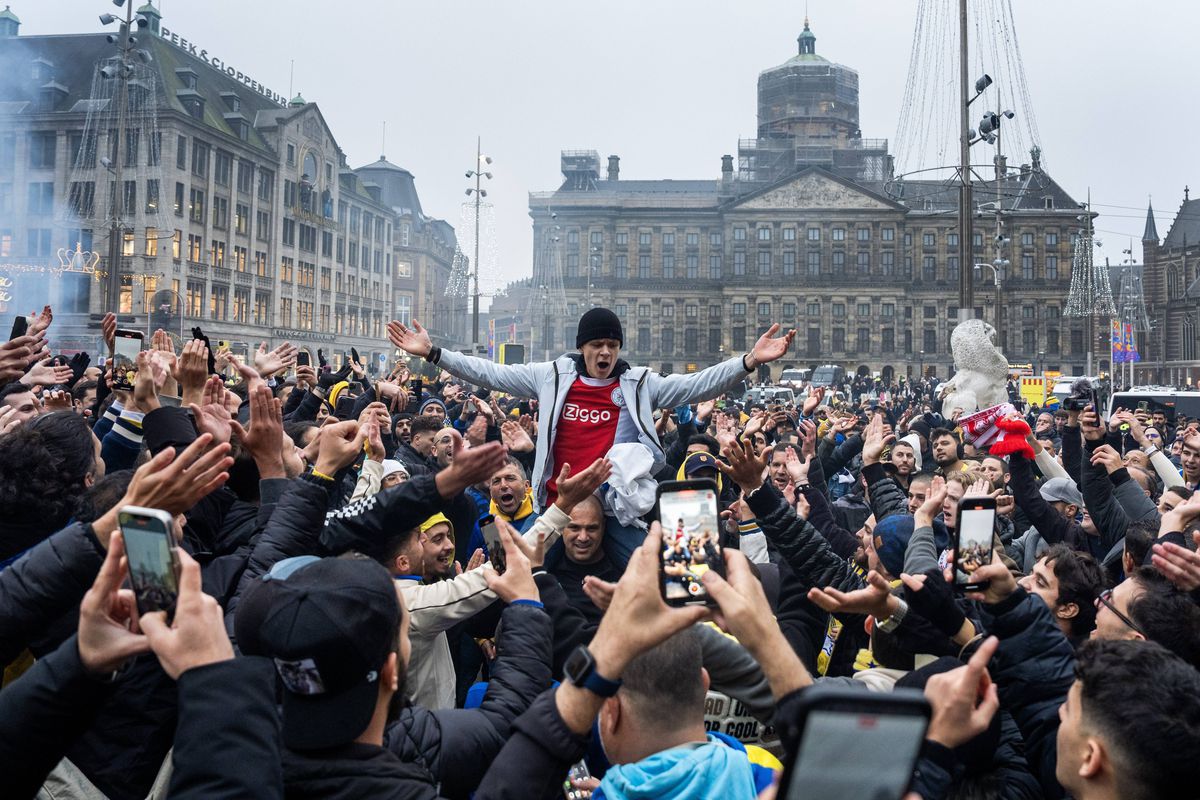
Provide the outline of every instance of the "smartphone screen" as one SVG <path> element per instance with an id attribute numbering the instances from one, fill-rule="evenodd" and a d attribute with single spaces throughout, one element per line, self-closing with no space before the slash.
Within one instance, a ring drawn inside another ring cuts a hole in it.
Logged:
<path id="1" fill-rule="evenodd" d="M 308 352 L 304 350 L 300 350 L 297 354 L 296 362 L 297 366 L 310 366 L 310 357 Z"/>
<path id="2" fill-rule="evenodd" d="M 592 777 L 585 761 L 581 760 L 572 765 L 569 771 L 567 778 L 564 782 L 563 787 L 563 792 L 565 800 L 586 800 L 591 796 L 591 792 L 587 790 L 574 788 L 573 781 L 586 779 Z"/>
<path id="3" fill-rule="evenodd" d="M 503 574 L 506 567 L 505 553 L 498 526 L 493 516 L 486 516 L 480 523 L 481 531 L 489 556 L 490 561 L 498 574 Z"/>
<path id="4" fill-rule="evenodd" d="M 137 357 L 142 348 L 143 338 L 141 332 L 133 331 L 117 330 L 114 340 L 113 360 L 112 367 L 114 388 L 128 391 L 132 390 L 137 372 Z"/>
<path id="5" fill-rule="evenodd" d="M 865 800 L 900 800 L 909 786 L 927 725 L 927 717 L 918 713 L 898 713 L 863 710 L 814 709 L 808 714 L 795 758 L 789 768 L 785 785 L 787 798 L 861 798 Z M 869 763 L 870 769 L 860 768 Z"/>
<path id="6" fill-rule="evenodd" d="M 996 512 L 995 501 L 991 498 L 965 498 L 960 502 L 957 525 L 957 539 L 955 547 L 955 586 L 964 589 L 972 589 L 980 587 L 980 583 L 972 579 L 972 575 L 979 567 L 990 564 L 992 558 L 994 528 Z"/>
<path id="7" fill-rule="evenodd" d="M 140 614 L 163 610 L 170 616 L 174 609 L 178 593 L 177 560 L 172 552 L 175 544 L 171 516 L 164 511 L 127 506 L 119 511 L 119 526 L 123 535 L 131 582 Z"/>
<path id="8" fill-rule="evenodd" d="M 663 533 L 663 548 L 660 554 L 660 583 L 664 600 L 671 605 L 711 602 L 701 579 L 706 570 L 714 569 L 724 577 L 725 570 L 720 541 L 716 486 L 711 480 L 666 482 L 659 486 L 658 511 Z"/>

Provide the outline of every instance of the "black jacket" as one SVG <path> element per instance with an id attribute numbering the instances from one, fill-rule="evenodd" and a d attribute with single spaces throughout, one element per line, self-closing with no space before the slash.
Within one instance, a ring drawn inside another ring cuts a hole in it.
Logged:
<path id="1" fill-rule="evenodd" d="M 1061 798 L 1065 793 L 1056 778 L 1056 745 L 1059 722 L 1058 710 L 1074 681 L 1074 651 L 1069 641 L 1056 624 L 1044 602 L 1019 588 L 1008 599 L 986 609 L 993 615 L 988 633 L 1000 638 L 1000 645 L 989 666 L 990 677 L 997 685 L 1002 706 L 1015 719 L 1025 743 L 1025 757 L 1047 798 Z"/>
<path id="2" fill-rule="evenodd" d="M 478 708 L 430 710 L 422 707 L 410 706 L 402 710 L 398 720 L 389 726 L 385 735 L 385 747 L 404 762 L 426 769 L 440 784 L 443 795 L 450 798 L 464 797 L 477 787 L 484 774 L 511 735 L 514 722 L 551 683 L 552 625 L 545 611 L 531 606 L 508 606 L 503 612 L 497 642 L 497 657 L 484 699 Z"/>
<path id="3" fill-rule="evenodd" d="M 311 798 L 315 800 L 360 800 L 364 798 L 383 800 L 434 800 L 440 796 L 430 772 L 419 765 L 407 763 L 385 748 L 365 744 L 351 743 L 317 755 L 285 750 L 283 756 L 283 769 L 285 777 L 284 796 L 296 800 Z M 254 792 L 241 797 L 258 797 Z"/>
<path id="4" fill-rule="evenodd" d="M 215 800 L 253 797 L 259 800 L 276 800 L 283 796 L 278 717 L 274 701 L 275 669 L 269 660 L 255 657 L 241 657 L 192 669 L 181 675 L 178 682 L 179 720 L 175 733 L 169 796 L 174 800 Z"/>
<path id="5" fill-rule="evenodd" d="M 77 608 L 94 581 L 105 557 L 105 551 L 94 535 L 90 524 L 75 523 L 45 539 L 0 574 L 0 665 L 9 663 L 52 623 Z"/>
<path id="6" fill-rule="evenodd" d="M 4 797 L 26 798 L 35 796 L 48 774 L 64 756 L 67 750 L 89 726 L 110 692 L 110 685 L 87 674 L 80 660 L 76 637 L 72 636 L 55 651 L 42 659 L 0 694 L 0 763 L 4 769 Z"/>
<path id="7" fill-rule="evenodd" d="M 485 776 L 475 795 L 476 800 L 522 800 L 549 797 L 559 790 L 570 766 L 583 756 L 588 737 L 576 734 L 567 727 L 558 711 L 555 701 L 555 689 L 543 693 L 513 724 L 511 736 Z"/>
<path id="8" fill-rule="evenodd" d="M 1023 510 L 1047 544 L 1066 543 L 1073 549 L 1090 553 L 1100 561 L 1108 551 L 1103 545 L 1104 539 L 1098 536 L 1089 536 L 1075 519 L 1068 519 L 1053 507 L 1042 497 L 1034 480 L 1032 461 L 1019 454 L 1013 454 L 1010 458 L 1010 485 L 1017 507 Z"/>
<path id="9" fill-rule="evenodd" d="M 889 475 L 882 464 L 864 465 L 863 474 L 867 484 L 869 504 L 877 524 L 891 514 L 908 515 L 907 499 L 899 484 Z"/>

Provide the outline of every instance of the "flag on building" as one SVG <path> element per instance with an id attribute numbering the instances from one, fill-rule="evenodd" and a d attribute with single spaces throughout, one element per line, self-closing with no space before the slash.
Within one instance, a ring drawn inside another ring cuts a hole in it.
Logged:
<path id="1" fill-rule="evenodd" d="M 1124 362 L 1139 362 L 1140 358 L 1135 341 L 1134 327 L 1132 323 L 1124 323 Z"/>
<path id="2" fill-rule="evenodd" d="M 1111 322 L 1111 362 L 1114 364 L 1123 363 L 1127 360 L 1126 356 L 1122 326 L 1119 321 L 1115 320 Z"/>

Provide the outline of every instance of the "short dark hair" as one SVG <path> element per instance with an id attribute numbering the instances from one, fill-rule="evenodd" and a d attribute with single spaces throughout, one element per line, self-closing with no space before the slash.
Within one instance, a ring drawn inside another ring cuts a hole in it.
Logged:
<path id="1" fill-rule="evenodd" d="M 119 470 L 105 475 L 97 481 L 88 489 L 84 507 L 77 516 L 78 520 L 84 522 L 92 522 L 117 505 L 124 496 L 133 477 L 134 470 Z"/>
<path id="2" fill-rule="evenodd" d="M 1074 603 L 1079 611 L 1070 621 L 1071 635 L 1075 637 L 1084 637 L 1094 628 L 1096 612 L 1095 601 L 1104 587 L 1104 577 L 1100 566 L 1090 554 L 1074 550 L 1066 544 L 1059 543 L 1050 547 L 1044 556 L 1046 563 L 1054 572 L 1058 585 L 1058 601 L 1060 605 Z"/>
<path id="3" fill-rule="evenodd" d="M 87 391 L 95 389 L 98 390 L 98 382 L 95 380 L 85 380 L 78 383 L 72 388 L 71 393 L 74 400 L 78 401 L 82 401 Z"/>
<path id="4" fill-rule="evenodd" d="M 396 531 L 373 539 L 362 547 L 363 553 L 382 565 L 390 571 L 393 569 L 393 563 L 395 559 L 403 550 L 407 548 L 419 531 L 419 527 L 413 527 L 406 530 Z"/>
<path id="5" fill-rule="evenodd" d="M 699 633 L 689 627 L 634 658 L 627 666 L 622 677 L 623 683 L 620 691 L 633 707 L 640 725 L 654 731 L 670 731 L 697 724 L 703 721 L 705 692 L 701 677 L 703 662 Z"/>
<path id="6" fill-rule="evenodd" d="M 1144 563 L 1152 545 L 1159 533 L 1159 523 L 1157 519 L 1146 519 L 1130 522 L 1127 527 L 1124 538 L 1124 552 L 1130 556 L 1135 567 Z"/>
<path id="7" fill-rule="evenodd" d="M 772 454 L 784 454 L 789 450 L 795 452 L 798 458 L 801 455 L 799 447 L 795 443 L 787 442 L 781 442 L 772 446 Z"/>
<path id="8" fill-rule="evenodd" d="M 1170 492 L 1176 494 L 1183 500 L 1189 500 L 1194 493 L 1194 491 L 1182 485 L 1176 485 L 1166 488 L 1163 493 Z"/>
<path id="9" fill-rule="evenodd" d="M 689 447 L 695 444 L 703 444 L 709 453 L 715 456 L 720 454 L 720 445 L 714 437 L 707 434 L 697 434 L 690 436 L 685 445 Z"/>
<path id="10" fill-rule="evenodd" d="M 911 443 L 907 441 L 897 440 L 892 445 L 893 450 L 898 447 L 904 447 L 910 449 L 915 455 L 916 450 Z"/>
<path id="11" fill-rule="evenodd" d="M 519 460 L 511 455 L 507 457 L 504 465 L 493 473 L 493 476 L 503 469 L 510 467 L 515 467 L 518 473 L 524 481 L 528 482 L 529 479 L 524 464 Z"/>
<path id="12" fill-rule="evenodd" d="M 1162 645 L 1196 668 L 1200 670 L 1200 608 L 1189 596 L 1178 589 L 1153 567 L 1145 566 L 1137 568 L 1132 577 L 1145 590 L 1129 603 L 1128 614 L 1147 638 Z"/>
<path id="13" fill-rule="evenodd" d="M 32 388 L 18 381 L 9 383 L 0 388 L 0 402 L 2 402 L 10 395 L 28 392 L 32 392 Z"/>
<path id="14" fill-rule="evenodd" d="M 930 433 L 928 440 L 931 443 L 942 437 L 949 437 L 960 443 L 959 437 L 950 429 L 940 427 L 938 428 L 934 428 Z"/>
<path id="15" fill-rule="evenodd" d="M 1009 472 L 1009 466 L 1007 461 L 1001 456 L 988 454 L 983 456 L 979 461 L 980 466 L 982 466 L 983 462 L 989 459 L 994 460 L 999 462 L 1001 466 L 1002 475 L 1007 475 Z"/>
<path id="16" fill-rule="evenodd" d="M 1200 672 L 1166 648 L 1154 642 L 1091 639 L 1083 643 L 1076 654 L 1075 675 L 1080 685 L 1081 716 L 1104 736 L 1106 748 L 1111 752 L 1118 796 L 1131 800 L 1178 797 L 1181 787 L 1195 786 L 1200 779 Z"/>
<path id="17" fill-rule="evenodd" d="M 284 424 L 284 432 L 293 442 L 295 446 L 303 448 L 305 445 L 303 438 L 307 431 L 311 429 L 315 429 L 319 427 L 316 423 L 310 420 L 302 420 L 300 421 L 290 421 Z"/>
<path id="18" fill-rule="evenodd" d="M 24 524 L 46 536 L 59 529 L 85 507 L 85 481 L 95 470 L 95 438 L 88 423 L 81 415 L 66 410 L 40 415 L 0 438 L 0 513 L 7 522 L 14 525 Z"/>
<path id="19" fill-rule="evenodd" d="M 429 433 L 433 433 L 441 430 L 444 426 L 441 419 L 428 415 L 419 415 L 413 418 L 410 428 L 410 436 L 414 437 L 420 434 Z"/>

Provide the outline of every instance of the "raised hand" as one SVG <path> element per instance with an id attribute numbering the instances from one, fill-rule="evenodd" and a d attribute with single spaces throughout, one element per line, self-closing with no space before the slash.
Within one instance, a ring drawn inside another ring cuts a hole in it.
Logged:
<path id="1" fill-rule="evenodd" d="M 50 390 L 42 393 L 41 400 L 45 411 L 49 412 L 65 410 L 70 411 L 73 407 L 72 402 L 72 398 L 69 392 L 62 390 Z"/>
<path id="2" fill-rule="evenodd" d="M 30 313 L 29 318 L 28 334 L 35 336 L 42 336 L 49 327 L 53 319 L 53 315 L 51 306 L 45 305 L 40 313 Z"/>
<path id="3" fill-rule="evenodd" d="M 899 598 L 892 595 L 887 581 L 877 572 L 873 570 L 868 573 L 865 587 L 849 592 L 843 592 L 833 587 L 810 589 L 807 595 L 809 600 L 824 610 L 831 613 L 866 614 L 881 620 L 890 617 L 899 607 Z"/>
<path id="4" fill-rule="evenodd" d="M 926 499 L 914 514 L 914 526 L 923 527 L 932 525 L 932 521 L 941 510 L 944 501 L 947 495 L 947 489 L 945 479 L 941 476 L 935 476 L 932 480 L 926 494 Z"/>
<path id="5" fill-rule="evenodd" d="M 963 498 L 980 498 L 991 497 L 993 490 L 990 481 L 983 479 L 978 479 L 971 484 L 964 493 Z"/>
<path id="6" fill-rule="evenodd" d="M 106 312 L 103 317 L 101 323 L 101 328 L 102 338 L 106 348 L 109 353 L 114 352 L 115 342 L 115 335 L 117 327 L 116 315 L 112 312 Z"/>
<path id="7" fill-rule="evenodd" d="M 19 382 L 27 386 L 48 386 L 68 383 L 73 375 L 71 368 L 66 365 L 57 366 L 50 364 L 54 356 L 47 356 L 39 361 L 20 378 Z"/>
<path id="8" fill-rule="evenodd" d="M 327 476 L 332 476 L 353 462 L 362 451 L 368 433 L 354 420 L 327 425 L 321 432 L 319 450 L 314 467 L 315 471 Z"/>
<path id="9" fill-rule="evenodd" d="M 192 339 L 185 344 L 175 367 L 173 375 L 180 387 L 182 405 L 203 404 L 203 393 L 208 377 L 208 349 L 201 339 Z"/>
<path id="10" fill-rule="evenodd" d="M 225 627 L 222 609 L 216 600 L 202 591 L 200 565 L 180 548 L 178 555 L 180 562 L 179 593 L 172 623 L 168 626 L 165 612 L 154 612 L 142 618 L 141 623 L 150 647 L 156 654 L 165 672 L 174 680 L 190 669 L 235 658 Z"/>
<path id="11" fill-rule="evenodd" d="M 387 324 L 388 338 L 395 347 L 411 354 L 422 358 L 428 355 L 432 349 L 432 342 L 427 332 L 418 321 L 413 320 L 411 329 L 398 321 L 393 320 Z"/>
<path id="12" fill-rule="evenodd" d="M 440 495 L 448 500 L 467 488 L 488 478 L 505 463 L 508 457 L 504 446 L 499 442 L 490 442 L 478 447 L 463 449 L 462 440 L 456 437 L 451 465 L 437 473 L 435 481 Z"/>
<path id="13" fill-rule="evenodd" d="M 864 431 L 864 443 L 862 453 L 863 465 L 879 463 L 883 452 L 889 444 L 895 440 L 895 436 L 886 429 L 882 415 L 876 415 L 871 420 Z"/>
<path id="14" fill-rule="evenodd" d="M 135 597 L 132 590 L 121 588 L 128 571 L 121 532 L 109 530 L 108 534 L 109 550 L 92 586 L 85 595 L 81 605 L 77 641 L 80 660 L 87 671 L 94 675 L 110 675 L 132 657 L 150 650 L 148 639 L 139 631 Z"/>
<path id="15" fill-rule="evenodd" d="M 250 391 L 248 397 L 250 413 L 249 428 L 245 428 L 235 419 L 229 419 L 229 425 L 241 440 L 243 448 L 250 453 L 259 469 L 260 477 L 283 477 L 285 472 L 283 457 L 280 444 L 283 437 L 283 423 L 280 400 L 274 398 L 268 386 L 262 385 Z"/>
<path id="16" fill-rule="evenodd" d="M 793 448 L 788 448 L 784 454 L 784 464 L 790 479 L 794 485 L 801 486 L 808 483 L 808 474 L 811 463 L 811 459 L 807 458 L 803 460 L 800 459 Z"/>
<path id="17" fill-rule="evenodd" d="M 802 407 L 802 415 L 810 418 L 823 399 L 825 394 L 825 387 L 819 387 L 812 390 L 807 398 L 806 398 Z"/>
<path id="18" fill-rule="evenodd" d="M 230 441 L 232 430 L 232 416 L 221 403 L 209 403 L 202 406 L 194 404 L 189 404 L 197 430 L 202 433 L 209 433 L 217 443 L 226 443 Z"/>
<path id="19" fill-rule="evenodd" d="M 710 400 L 702 401 L 697 404 L 695 415 L 697 423 L 702 423 L 707 421 L 715 409 L 715 400 L 711 399 Z"/>
<path id="20" fill-rule="evenodd" d="M 1193 592 L 1200 587 L 1200 554 L 1176 544 L 1168 542 L 1153 545 L 1151 558 L 1153 566 L 1178 588 L 1185 592 Z M 1193 533 L 1193 540 L 1200 546 L 1200 532 Z"/>
<path id="21" fill-rule="evenodd" d="M 147 413 L 160 407 L 158 396 L 162 391 L 168 376 L 165 364 L 159 359 L 154 351 L 139 351 L 136 361 L 137 372 L 134 384 L 133 398 L 135 407 L 143 413 Z"/>
<path id="22" fill-rule="evenodd" d="M 777 322 L 758 339 L 746 360 L 746 366 L 752 368 L 776 360 L 786 354 L 796 334 L 795 329 L 790 329 L 780 338 L 773 338 L 782 328 Z"/>
<path id="23" fill-rule="evenodd" d="M 611 603 L 617 584 L 613 582 L 605 581 L 593 575 L 589 575 L 584 578 L 582 587 L 584 592 L 597 608 L 605 612 Z"/>
<path id="24" fill-rule="evenodd" d="M 746 494 L 752 493 L 762 485 L 770 453 L 765 447 L 762 456 L 754 456 L 751 443 L 747 441 L 736 441 L 723 449 L 722 453 L 728 462 L 717 461 L 718 469 L 741 487 Z"/>
<path id="25" fill-rule="evenodd" d="M 535 448 L 534 442 L 518 421 L 512 420 L 507 420 L 501 424 L 501 433 L 502 441 L 509 451 L 513 453 L 526 452 L 532 452 Z"/>
<path id="26" fill-rule="evenodd" d="M 1092 455 L 1090 461 L 1093 466 L 1102 465 L 1110 476 L 1118 470 L 1124 468 L 1124 463 L 1120 455 L 1109 445 L 1103 445 L 1095 449 Z"/>
<path id="27" fill-rule="evenodd" d="M 0 346 L 0 382 L 6 384 L 22 378 L 30 361 L 42 354 L 42 344 L 40 338 L 27 335 L 9 341 Z"/>
<path id="28" fill-rule="evenodd" d="M 599 458 L 585 469 L 573 475 L 570 463 L 564 463 L 557 478 L 558 495 L 555 503 L 563 512 L 569 515 L 575 506 L 591 495 L 608 480 L 613 465 L 605 458 Z"/>
<path id="29" fill-rule="evenodd" d="M 495 594 L 507 603 L 511 603 L 517 600 L 540 600 L 540 594 L 533 577 L 531 561 L 518 534 L 502 520 L 497 519 L 500 538 L 505 557 L 505 567 L 502 575 L 495 570 L 485 570 L 484 576 L 488 586 Z"/>

